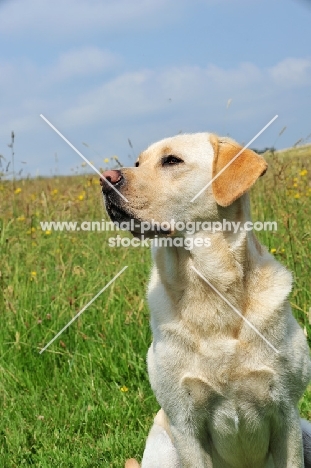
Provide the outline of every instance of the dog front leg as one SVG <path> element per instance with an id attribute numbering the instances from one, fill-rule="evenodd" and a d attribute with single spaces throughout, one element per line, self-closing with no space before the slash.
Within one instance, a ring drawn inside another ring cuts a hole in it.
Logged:
<path id="1" fill-rule="evenodd" d="M 141 468 L 179 468 L 181 467 L 179 462 L 177 452 L 171 438 L 168 422 L 164 411 L 161 409 L 156 416 L 154 422 L 147 439 L 142 462 Z"/>
<path id="2" fill-rule="evenodd" d="M 274 428 L 271 443 L 271 452 L 273 459 L 275 468 L 304 468 L 302 433 L 299 415 L 297 410 L 294 407 L 281 426 L 277 424 Z"/>
<path id="3" fill-rule="evenodd" d="M 213 464 L 211 456 L 209 452 L 209 447 L 207 446 L 203 449 L 202 445 L 196 437 L 188 432 L 181 432 L 172 426 L 171 428 L 174 444 L 176 447 L 180 463 L 180 468 L 213 468 Z"/>

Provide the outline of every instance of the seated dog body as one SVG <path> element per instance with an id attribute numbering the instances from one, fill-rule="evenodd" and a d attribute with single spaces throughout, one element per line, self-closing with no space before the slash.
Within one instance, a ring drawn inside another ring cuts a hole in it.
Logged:
<path id="1" fill-rule="evenodd" d="M 291 289 L 291 274 L 282 266 L 259 244 L 252 231 L 242 228 L 251 220 L 248 191 L 266 168 L 265 160 L 247 148 L 237 156 L 242 149 L 234 140 L 204 133 L 168 138 L 152 145 L 138 157 L 137 167 L 107 172 L 103 175 L 129 202 L 124 201 L 106 181 L 102 181 L 107 210 L 114 222 L 134 218 L 140 226 L 145 221 L 168 222 L 170 226 L 165 236 L 172 238 L 180 237 L 185 241 L 191 237 L 193 248 L 157 246 L 152 251 L 154 263 L 148 293 L 153 341 L 148 353 L 148 370 L 151 386 L 162 408 L 149 435 L 142 463 L 143 468 L 303 468 L 304 460 L 301 424 L 296 406 L 311 377 L 309 350 L 303 332 L 293 317 L 288 301 L 288 295 Z M 204 222 L 222 223 L 240 223 L 240 230 L 208 231 L 202 228 Z M 187 229 L 176 231 L 172 220 L 202 226 L 194 233 L 188 234 Z M 139 228 L 135 228 L 133 234 L 140 236 Z"/>

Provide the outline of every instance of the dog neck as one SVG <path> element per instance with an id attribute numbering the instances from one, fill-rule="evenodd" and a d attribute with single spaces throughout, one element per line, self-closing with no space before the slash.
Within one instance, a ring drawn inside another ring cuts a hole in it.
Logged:
<path id="1" fill-rule="evenodd" d="M 246 279 L 246 274 L 247 266 L 256 264 L 256 258 L 259 254 L 256 248 L 257 244 L 254 235 L 246 232 L 235 234 L 229 241 L 226 235 L 222 232 L 211 233 L 199 232 L 192 236 L 193 241 L 198 238 L 206 240 L 208 237 L 209 247 L 198 247 L 194 246 L 191 250 L 187 250 L 183 247 L 156 247 L 153 251 L 153 258 L 161 281 L 171 298 L 178 301 L 185 290 L 189 290 L 189 283 L 201 283 L 206 292 L 209 288 L 206 286 L 210 283 L 216 287 L 221 294 L 225 294 L 229 291 L 235 291 L 237 297 L 241 297 L 242 290 Z"/>
<path id="2" fill-rule="evenodd" d="M 273 313 L 276 309 L 284 306 L 284 302 L 291 288 L 291 274 L 271 256 L 264 247 L 260 245 L 253 232 L 244 230 L 236 233 L 228 232 L 197 232 L 194 237 L 208 237 L 210 241 L 210 247 L 194 247 L 191 251 L 181 247 L 157 247 L 153 249 L 153 257 L 155 266 L 148 293 L 152 293 L 153 285 L 160 282 L 172 304 L 171 310 L 183 314 L 183 319 L 202 327 L 202 332 L 207 326 L 207 314 L 211 322 L 220 330 L 227 330 L 230 335 L 236 335 L 241 324 L 241 318 L 232 311 L 233 307 L 239 310 L 242 315 L 252 314 L 254 307 L 258 308 L 261 301 L 265 303 L 266 313 Z M 226 212 L 226 219 L 235 218 L 240 210 L 239 218 L 242 222 L 250 220 L 248 206 L 248 199 L 244 199 L 242 209 L 239 203 Z M 263 296 L 270 297 L 269 301 L 263 301 Z M 172 315 L 165 320 L 176 319 Z M 159 322 L 163 321 L 163 317 L 159 317 Z M 230 304 L 226 303 L 224 297 Z"/>
<path id="3" fill-rule="evenodd" d="M 246 279 L 251 267 L 258 263 L 258 258 L 262 253 L 262 248 L 252 232 L 240 230 L 236 232 L 228 231 L 208 231 L 200 230 L 191 235 L 184 233 L 183 241 L 191 241 L 194 245 L 190 250 L 183 247 L 157 247 L 153 249 L 153 257 L 162 284 L 166 287 L 168 294 L 179 300 L 183 285 L 183 290 L 187 290 L 190 282 L 198 282 L 198 275 L 202 275 L 200 283 L 206 279 L 205 286 L 210 283 L 219 289 L 220 293 L 224 294 L 229 290 L 234 290 L 239 298 Z M 237 221 L 242 225 L 250 220 L 248 196 L 244 196 L 227 209 L 219 208 L 216 220 L 221 223 L 225 218 L 228 222 Z M 197 240 L 206 245 L 198 246 Z"/>

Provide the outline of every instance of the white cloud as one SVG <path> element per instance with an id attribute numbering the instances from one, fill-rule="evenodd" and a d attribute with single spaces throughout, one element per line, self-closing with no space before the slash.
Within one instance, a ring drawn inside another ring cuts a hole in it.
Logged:
<path id="1" fill-rule="evenodd" d="M 54 62 L 47 64 L 39 64 L 27 59 L 20 58 L 0 63 L 0 87 L 5 91 L 2 96 L 2 110 L 5 105 L 13 104 L 18 101 L 21 106 L 26 103 L 45 99 L 54 92 L 53 100 L 57 101 L 58 96 L 63 90 L 65 85 L 70 81 L 70 85 L 67 91 L 67 96 L 71 95 L 70 89 L 82 79 L 87 87 L 87 80 L 93 77 L 103 77 L 106 72 L 116 71 L 122 61 L 120 57 L 107 50 L 89 46 L 68 50 L 60 54 L 58 58 Z"/>
<path id="2" fill-rule="evenodd" d="M 1 113 L 3 117 L 0 129 L 7 131 L 10 127 L 20 131 L 29 131 L 34 123 L 33 116 L 45 111 L 56 116 L 62 126 L 70 128 L 95 124 L 99 122 L 108 125 L 129 119 L 145 117 L 152 118 L 162 113 L 167 116 L 174 112 L 191 112 L 195 114 L 205 109 L 207 113 L 225 105 L 229 97 L 233 98 L 242 119 L 256 112 L 253 106 L 270 108 L 273 102 L 277 103 L 280 95 L 279 83 L 292 89 L 298 89 L 307 83 L 306 78 L 310 72 L 310 61 L 306 59 L 287 59 L 268 69 L 262 69 L 251 63 L 242 63 L 230 69 L 225 69 L 211 64 L 206 67 L 191 66 L 169 67 L 157 70 L 143 69 L 133 72 L 121 72 L 114 77 L 109 79 L 101 74 L 120 60 L 108 51 L 90 47 L 63 53 L 53 65 L 39 66 L 26 60 L 19 65 L 6 63 L 1 69 L 6 73 L 6 104 L 2 105 Z M 97 84 L 87 79 L 91 76 L 97 77 Z M 217 122 L 217 117 L 213 114 L 213 119 Z M 83 76 L 83 82 L 78 81 Z"/>
<path id="3" fill-rule="evenodd" d="M 151 25 L 157 26 L 159 21 L 165 22 L 179 17 L 184 5 L 191 3 L 194 4 L 201 0 L 179 0 L 177 7 L 175 0 L 57 0 L 52 1 L 48 0 L 11 0 L 2 4 L 1 13 L 0 33 L 8 35 L 20 35 L 26 32 L 33 34 L 41 33 L 44 40 L 48 40 L 48 36 L 54 37 L 80 35 L 88 31 L 100 28 L 107 31 L 137 28 L 143 29 Z"/>
<path id="4" fill-rule="evenodd" d="M 15 130 L 17 142 L 25 142 L 18 152 L 28 161 L 41 161 L 47 151 L 54 155 L 55 136 L 51 130 L 44 131 L 46 125 L 39 117 L 40 112 L 47 116 L 74 144 L 84 140 L 96 147 L 96 141 L 105 140 L 105 151 L 120 154 L 119 145 L 120 138 L 126 142 L 127 136 L 146 141 L 178 132 L 208 130 L 231 134 L 238 139 L 251 137 L 277 113 L 287 118 L 283 125 L 290 125 L 294 108 L 301 102 L 301 95 L 308 85 L 306 78 L 310 72 L 310 59 L 287 59 L 270 68 L 261 68 L 251 63 L 243 63 L 227 69 L 211 64 L 205 67 L 193 66 L 170 66 L 159 69 L 139 69 L 134 72 L 122 70 L 123 62 L 108 51 L 97 48 L 83 48 L 64 52 L 53 64 L 39 65 L 27 60 L 3 64 L 1 70 L 5 75 L 0 75 L 5 91 L 0 112 L 0 152 L 4 152 L 11 131 Z M 121 65 L 117 72 L 112 73 L 109 67 L 118 60 Z M 41 142 L 43 136 L 51 138 L 51 143 L 46 145 Z M 233 99 L 230 109 L 226 112 L 226 105 L 229 98 Z M 248 129 L 247 135 L 242 131 Z"/>
<path id="5" fill-rule="evenodd" d="M 115 31 L 144 30 L 151 28 L 159 28 L 159 23 L 166 24 L 177 23 L 182 16 L 186 8 L 194 9 L 201 4 L 206 5 L 232 4 L 236 6 L 242 4 L 258 3 L 262 0 L 178 0 L 178 4 L 175 0 L 53 0 L 11 0 L 0 3 L 1 16 L 0 35 L 19 37 L 24 36 L 25 34 L 38 37 L 43 41 L 55 40 L 66 37 L 71 38 L 80 36 L 88 32 L 99 31 L 107 33 Z"/>
<path id="6" fill-rule="evenodd" d="M 77 77 L 92 75 L 111 69 L 119 63 L 120 59 L 115 55 L 108 51 L 100 49 L 96 47 L 84 47 L 82 48 L 68 51 L 60 55 L 56 63 L 44 70 L 44 75 L 49 83 L 56 81 L 61 82 L 65 80 L 79 78 Z"/>
<path id="7" fill-rule="evenodd" d="M 98 120 L 108 123 L 119 120 L 129 119 L 137 117 L 157 115 L 162 112 L 168 115 L 172 109 L 181 109 L 183 113 L 187 109 L 209 109 L 215 106 L 224 105 L 229 97 L 233 94 L 239 99 L 241 104 L 247 99 L 249 103 L 256 100 L 256 95 L 261 94 L 265 78 L 265 73 L 253 64 L 246 63 L 230 70 L 226 70 L 212 65 L 202 68 L 196 66 L 170 67 L 160 70 L 143 70 L 136 72 L 122 74 L 110 80 L 95 88 L 81 94 L 77 99 L 73 106 L 69 106 L 59 114 L 59 118 L 63 125 L 71 127 L 96 123 Z"/>
<path id="8" fill-rule="evenodd" d="M 295 58 L 291 57 L 284 60 L 280 62 L 273 67 L 271 67 L 269 71 L 273 79 L 276 84 L 284 87 L 303 86 L 311 83 L 311 58 Z"/>

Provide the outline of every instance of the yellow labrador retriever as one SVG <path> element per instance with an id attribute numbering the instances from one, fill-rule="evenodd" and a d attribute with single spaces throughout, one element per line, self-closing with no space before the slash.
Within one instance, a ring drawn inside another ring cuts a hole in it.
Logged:
<path id="1" fill-rule="evenodd" d="M 132 233 L 141 238 L 141 226 L 158 222 L 145 235 L 179 241 L 169 245 L 152 247 L 154 264 L 148 291 L 153 341 L 148 353 L 148 371 L 152 388 L 161 407 L 148 437 L 141 468 L 300 468 L 311 466 L 308 441 L 310 430 L 307 422 L 301 422 L 296 406 L 311 377 L 309 351 L 304 334 L 292 315 L 288 299 L 292 281 L 291 275 L 257 240 L 250 229 L 203 230 L 204 223 L 239 222 L 241 227 L 251 220 L 248 190 L 267 169 L 265 160 L 247 148 L 235 159 L 242 148 L 235 141 L 207 133 L 180 135 L 157 142 L 140 154 L 136 167 L 104 172 L 101 182 L 107 211 L 114 222 L 134 220 Z M 195 232 L 175 227 L 194 222 L 199 227 Z M 140 467 L 135 459 L 127 460 L 126 467 Z M 166 230 L 161 227 L 166 221 Z"/>

